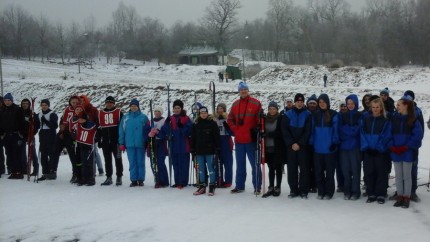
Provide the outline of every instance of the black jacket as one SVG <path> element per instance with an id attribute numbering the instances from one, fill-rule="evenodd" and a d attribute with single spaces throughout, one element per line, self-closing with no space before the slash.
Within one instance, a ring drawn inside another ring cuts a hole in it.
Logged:
<path id="1" fill-rule="evenodd" d="M 98 128 L 96 140 L 101 143 L 101 147 L 108 147 L 112 144 L 118 144 L 119 134 L 119 127 L 117 126 L 113 126 L 111 127 L 102 128 L 100 127 Z M 115 109 L 115 106 L 113 109 L 109 109 L 105 108 L 104 111 L 111 111 Z M 123 116 L 123 112 L 120 112 L 120 120 L 121 120 Z"/>
<path id="2" fill-rule="evenodd" d="M 220 150 L 220 132 L 217 124 L 210 116 L 206 119 L 198 118 L 194 124 L 192 129 L 191 140 L 191 152 L 200 155 L 207 155 L 214 154 Z"/>
<path id="3" fill-rule="evenodd" d="M 24 134 L 25 124 L 25 120 L 23 111 L 18 105 L 14 104 L 13 103 L 10 107 L 4 106 L 4 107 L 0 113 L 0 135 L 3 135 L 7 133 L 19 132 L 22 136 Z"/>

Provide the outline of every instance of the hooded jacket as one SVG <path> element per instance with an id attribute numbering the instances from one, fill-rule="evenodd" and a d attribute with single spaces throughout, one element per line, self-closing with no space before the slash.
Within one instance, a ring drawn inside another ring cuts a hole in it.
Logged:
<path id="1" fill-rule="evenodd" d="M 135 112 L 130 111 L 122 117 L 119 127 L 119 137 L 118 141 L 119 145 L 124 145 L 129 148 L 144 148 L 146 144 L 145 144 L 147 140 L 150 129 L 150 123 L 148 117 L 139 110 Z"/>
<path id="2" fill-rule="evenodd" d="M 208 119 L 197 118 L 193 126 L 191 134 L 191 151 L 198 155 L 203 155 L 214 154 L 220 151 L 220 132 L 217 124 L 209 114 Z"/>
<path id="3" fill-rule="evenodd" d="M 415 120 L 412 126 L 407 125 L 407 115 L 403 115 L 395 111 L 392 118 L 392 139 L 390 145 L 396 147 L 405 146 L 408 148 L 405 152 L 398 154 L 391 152 L 391 157 L 394 162 L 414 162 L 414 151 L 418 150 L 421 146 L 424 132 L 422 127 L 418 120 Z"/>
<path id="4" fill-rule="evenodd" d="M 340 149 L 343 150 L 352 150 L 360 147 L 360 127 L 362 116 L 362 114 L 358 111 L 358 107 L 359 103 L 357 95 L 353 94 L 347 96 L 345 100 L 346 104 L 350 98 L 354 103 L 356 107 L 352 110 L 348 110 L 347 112 L 339 114 L 339 127 Z"/>

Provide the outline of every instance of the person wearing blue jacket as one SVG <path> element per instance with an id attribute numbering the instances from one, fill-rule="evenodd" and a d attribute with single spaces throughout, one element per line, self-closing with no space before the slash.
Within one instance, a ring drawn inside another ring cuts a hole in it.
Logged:
<path id="1" fill-rule="evenodd" d="M 140 186 L 144 186 L 145 174 L 145 147 L 151 127 L 148 117 L 140 111 L 139 105 L 139 101 L 135 99 L 132 99 L 129 106 L 130 108 L 129 112 L 122 117 L 119 127 L 119 140 L 120 150 L 123 151 L 127 150 L 127 155 L 129 162 L 130 179 L 131 181 L 130 187 Z"/>
<path id="2" fill-rule="evenodd" d="M 333 196 L 335 189 L 335 184 L 334 175 L 338 153 L 339 138 L 338 133 L 338 113 L 334 110 L 330 109 L 330 102 L 328 94 L 321 94 L 318 99 L 319 110 L 312 114 L 312 133 L 310 141 L 314 148 L 314 155 L 315 175 L 318 192 L 317 198 L 320 200 L 330 200 Z"/>
<path id="3" fill-rule="evenodd" d="M 340 164 L 344 179 L 344 184 L 343 188 L 345 200 L 357 200 L 361 194 L 360 187 L 361 165 L 360 138 L 360 126 L 362 115 L 358 110 L 359 102 L 357 95 L 353 94 L 347 96 L 345 100 L 347 108 L 347 112 L 339 114 L 339 120 L 340 156 Z"/>
<path id="4" fill-rule="evenodd" d="M 308 152 L 307 147 L 312 130 L 311 115 L 310 111 L 307 110 L 304 105 L 304 95 L 300 93 L 297 93 L 294 98 L 295 106 L 290 110 L 285 113 L 281 123 L 281 129 L 283 138 L 287 152 L 287 161 L 288 183 L 290 187 L 290 191 L 289 198 L 293 198 L 300 195 L 302 198 L 306 199 L 308 195 L 309 189 L 310 174 Z"/>
<path id="5" fill-rule="evenodd" d="M 394 164 L 397 194 L 397 200 L 394 204 L 395 207 L 409 208 L 409 205 L 412 187 L 412 165 L 415 160 L 415 152 L 421 147 L 423 136 L 423 130 L 422 126 L 417 119 L 415 112 L 415 105 L 411 96 L 407 95 L 402 97 L 397 103 L 396 107 L 397 109 L 392 118 L 393 127 L 392 132 L 393 139 L 390 144 L 391 158 Z"/>
<path id="6" fill-rule="evenodd" d="M 383 102 L 379 97 L 371 101 L 370 112 L 363 113 L 363 119 L 361 123 L 360 134 L 360 148 L 363 153 L 363 166 L 366 188 L 366 192 L 368 196 L 367 203 L 371 203 L 376 201 L 380 204 L 385 203 L 385 198 L 387 191 L 388 180 L 385 154 L 388 149 L 391 136 L 391 123 L 385 110 Z"/>
<path id="7" fill-rule="evenodd" d="M 172 153 L 168 155 L 172 156 L 172 162 L 174 173 L 174 178 L 175 184 L 170 186 L 180 189 L 188 185 L 189 176 L 190 156 L 190 139 L 192 127 L 193 123 L 187 115 L 184 109 L 184 103 L 180 100 L 175 100 L 173 103 L 173 115 L 167 117 L 163 126 L 160 133 L 161 136 L 165 137 L 171 134 L 171 141 L 172 145 L 171 149 Z"/>

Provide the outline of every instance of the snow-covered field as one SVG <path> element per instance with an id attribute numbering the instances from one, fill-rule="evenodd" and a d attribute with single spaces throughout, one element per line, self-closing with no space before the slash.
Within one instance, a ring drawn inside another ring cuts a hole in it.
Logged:
<path id="1" fill-rule="evenodd" d="M 106 177 L 96 177 L 97 185 L 93 187 L 78 187 L 70 184 L 71 168 L 67 155 L 61 157 L 57 180 L 35 183 L 24 180 L 8 180 L 4 175 L 0 180 L 0 241 L 346 241 L 428 241 L 430 237 L 430 193 L 424 185 L 417 190 L 422 203 L 412 203 L 409 209 L 394 208 L 389 200 L 385 205 L 365 204 L 365 198 L 355 201 L 343 201 L 343 194 L 337 193 L 331 201 L 318 201 L 315 194 L 310 194 L 308 200 L 286 198 L 289 191 L 286 174 L 283 180 L 281 197 L 264 199 L 253 195 L 249 166 L 246 193 L 231 195 L 228 189 L 217 189 L 214 197 L 192 195 L 195 189 L 191 186 L 181 190 L 171 188 L 155 189 L 148 161 L 146 165 L 146 179 L 144 188 L 128 188 L 128 162 L 124 153 L 124 185 L 104 187 L 98 186 Z M 63 109 L 69 96 L 76 93 L 88 93 L 96 106 L 101 104 L 107 95 L 112 95 L 125 105 L 132 97 L 137 97 L 141 102 L 142 109 L 147 112 L 148 99 L 153 99 L 167 110 L 165 83 L 171 83 L 173 98 L 182 98 L 190 108 L 196 94 L 198 100 L 210 107 L 209 80 L 217 81 L 217 74 L 223 67 L 217 66 L 155 65 L 151 63 L 144 65 L 106 65 L 98 62 L 93 69 L 82 68 L 79 74 L 76 66 L 68 66 L 2 59 L 5 92 L 12 92 L 17 104 L 24 97 L 50 98 L 52 107 L 59 111 Z M 275 67 L 266 69 L 249 81 L 250 91 L 266 105 L 271 99 L 280 102 L 284 97 L 291 97 L 297 92 L 312 94 L 328 93 L 335 105 L 351 92 L 361 95 L 369 92 L 378 94 L 380 89 L 389 87 L 395 100 L 399 98 L 405 89 L 412 89 L 427 121 L 430 107 L 430 68 L 408 67 L 396 69 L 373 68 L 369 69 L 347 67 L 336 70 L 329 70 L 321 66 L 281 66 L 277 62 Z M 428 183 L 430 163 L 430 132 L 426 131 L 420 155 L 419 174 L 419 183 Z M 218 94 L 217 99 L 230 105 L 237 97 L 237 81 L 226 83 L 216 83 Z M 322 77 L 324 73 L 329 73 L 329 87 L 322 88 Z M 395 187 L 389 187 L 389 194 L 393 193 Z M 66 72 L 67 80 L 61 78 Z"/>

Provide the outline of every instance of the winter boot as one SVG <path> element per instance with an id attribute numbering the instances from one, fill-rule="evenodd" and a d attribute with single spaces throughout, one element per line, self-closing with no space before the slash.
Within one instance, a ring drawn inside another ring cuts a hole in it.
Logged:
<path id="1" fill-rule="evenodd" d="M 141 180 L 140 180 L 136 183 L 138 183 L 138 186 L 142 186 L 143 187 L 144 186 L 144 182 Z"/>
<path id="2" fill-rule="evenodd" d="M 90 178 L 86 184 L 86 186 L 94 186 L 96 183 L 94 178 Z"/>
<path id="3" fill-rule="evenodd" d="M 44 173 L 42 176 L 37 179 L 37 181 L 42 181 L 46 180 L 46 176 Z"/>
<path id="4" fill-rule="evenodd" d="M 130 187 L 134 187 L 138 186 L 138 182 L 136 181 L 132 181 L 130 185 Z"/>
<path id="5" fill-rule="evenodd" d="M 403 199 L 403 204 L 400 206 L 403 208 L 409 208 L 410 202 L 410 197 L 404 196 Z"/>
<path id="6" fill-rule="evenodd" d="M 208 195 L 211 196 L 213 196 L 215 193 L 215 185 L 209 185 L 209 191 Z"/>
<path id="7" fill-rule="evenodd" d="M 112 183 L 112 178 L 111 177 L 107 177 L 105 181 L 102 183 L 101 182 L 101 186 L 105 186 L 113 184 Z"/>
<path id="8" fill-rule="evenodd" d="M 201 195 L 206 193 L 206 189 L 205 185 L 200 185 L 196 192 L 193 193 L 193 195 Z"/>
<path id="9" fill-rule="evenodd" d="M 399 207 L 403 206 L 403 196 L 397 195 L 397 201 L 392 205 L 395 207 Z"/>
<path id="10" fill-rule="evenodd" d="M 417 195 L 415 192 L 413 192 L 410 197 L 410 200 L 417 203 L 421 202 L 421 200 Z"/>
<path id="11" fill-rule="evenodd" d="M 72 183 L 73 184 L 78 182 L 78 179 L 76 175 L 74 173 L 71 179 L 70 178 L 70 183 Z"/>
<path id="12" fill-rule="evenodd" d="M 122 177 L 118 176 L 116 180 L 116 186 L 121 186 L 122 184 Z"/>
<path id="13" fill-rule="evenodd" d="M 274 188 L 272 187 L 268 187 L 268 190 L 265 194 L 264 193 L 262 197 L 265 198 L 266 198 L 273 195 L 274 193 Z"/>
<path id="14" fill-rule="evenodd" d="M 244 190 L 236 188 L 235 188 L 231 190 L 231 193 L 234 194 L 240 193 L 244 192 Z"/>
<path id="15" fill-rule="evenodd" d="M 280 196 L 281 192 L 281 191 L 280 187 L 275 187 L 274 191 L 273 196 L 276 197 Z"/>
<path id="16" fill-rule="evenodd" d="M 57 171 L 51 171 L 50 173 L 46 175 L 46 179 L 49 180 L 56 180 L 57 177 L 56 172 Z"/>

